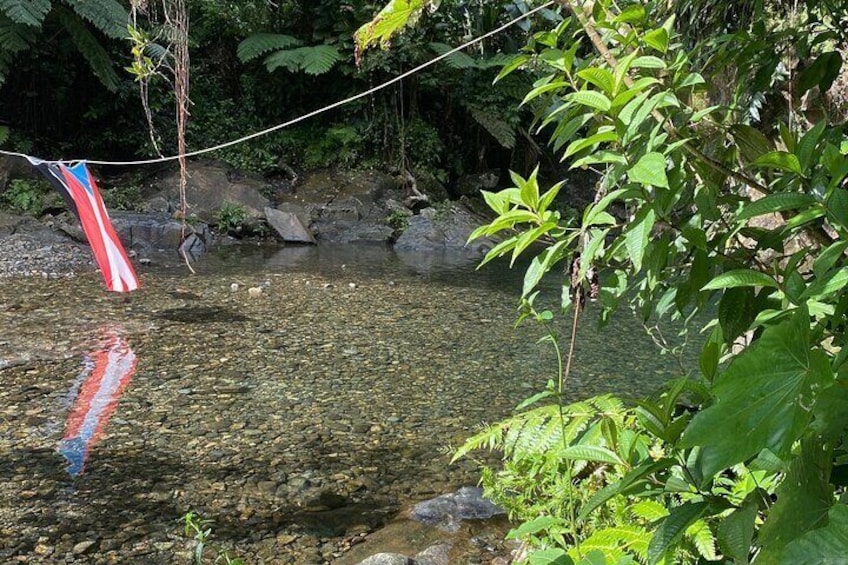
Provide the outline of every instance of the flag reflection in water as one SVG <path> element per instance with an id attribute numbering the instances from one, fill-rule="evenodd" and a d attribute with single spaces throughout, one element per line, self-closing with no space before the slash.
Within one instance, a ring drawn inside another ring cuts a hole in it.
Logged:
<path id="1" fill-rule="evenodd" d="M 113 331 L 108 333 L 98 350 L 87 357 L 84 370 L 78 381 L 76 393 L 72 390 L 72 399 L 73 405 L 67 419 L 64 437 L 61 441 L 58 450 L 68 462 L 67 470 L 70 475 L 76 477 L 82 473 L 90 451 L 98 441 L 117 406 L 120 397 L 135 372 L 137 358 L 124 338 Z"/>

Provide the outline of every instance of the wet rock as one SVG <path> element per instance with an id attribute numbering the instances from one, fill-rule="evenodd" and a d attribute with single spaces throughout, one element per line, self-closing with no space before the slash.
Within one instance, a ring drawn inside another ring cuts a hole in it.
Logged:
<path id="1" fill-rule="evenodd" d="M 500 178 L 496 172 L 491 171 L 483 173 L 467 175 L 458 179 L 454 186 L 454 193 L 458 196 L 478 196 L 481 190 L 486 190 L 490 191 L 496 188 L 499 182 Z"/>
<path id="2" fill-rule="evenodd" d="M 71 552 L 75 555 L 81 555 L 85 554 L 91 550 L 95 546 L 97 542 L 93 540 L 88 540 L 77 543 L 73 547 Z"/>
<path id="3" fill-rule="evenodd" d="M 464 206 L 458 203 L 452 203 L 436 208 L 426 208 L 419 214 L 408 219 L 408 227 L 400 236 L 395 243 L 395 249 L 417 251 L 435 251 L 449 249 L 464 249 L 477 253 L 483 253 L 493 246 L 493 241 L 483 238 L 467 244 L 468 238 L 475 229 L 486 222 L 485 218 L 480 217 L 470 211 Z"/>
<path id="4" fill-rule="evenodd" d="M 211 242 L 211 235 L 206 224 L 193 225 L 188 224 L 183 227 L 183 223 L 166 215 L 156 215 L 122 211 L 111 213 L 112 222 L 122 242 L 127 249 L 133 249 L 138 252 L 147 253 L 160 250 L 176 250 L 181 247 L 184 232 L 189 238 L 186 242 L 193 253 L 200 254 L 205 250 L 206 242 Z"/>
<path id="5" fill-rule="evenodd" d="M 303 223 L 301 218 L 293 213 L 266 207 L 264 210 L 267 221 L 284 241 L 299 243 L 315 243 L 315 238 Z"/>
<path id="6" fill-rule="evenodd" d="M 261 218 L 265 207 L 269 206 L 270 202 L 262 193 L 267 183 L 255 179 L 238 176 L 231 176 L 229 167 L 213 161 L 189 162 L 189 175 L 186 188 L 186 196 L 189 216 L 193 215 L 205 222 L 215 222 L 218 211 L 227 204 L 241 206 L 250 218 Z M 172 211 L 180 209 L 179 186 L 179 171 L 175 170 L 158 179 L 156 187 L 161 187 L 160 192 L 150 197 L 141 207 L 145 206 L 154 198 L 162 198 L 168 202 Z"/>
<path id="7" fill-rule="evenodd" d="M 359 565 L 416 565 L 413 559 L 404 555 L 388 553 L 378 553 L 360 562 Z"/>
<path id="8" fill-rule="evenodd" d="M 439 527 L 449 531 L 457 531 L 462 520 L 479 519 L 485 519 L 505 513 L 503 509 L 484 498 L 482 489 L 478 487 L 463 487 L 455 493 L 440 496 L 435 498 L 415 505 L 409 514 L 411 518 L 426 524 Z"/>

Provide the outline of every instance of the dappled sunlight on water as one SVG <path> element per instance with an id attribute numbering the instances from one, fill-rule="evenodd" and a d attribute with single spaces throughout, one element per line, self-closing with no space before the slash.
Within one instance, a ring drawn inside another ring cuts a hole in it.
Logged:
<path id="1" fill-rule="evenodd" d="M 176 261 L 157 260 L 140 272 L 143 289 L 129 296 L 105 294 L 95 273 L 69 281 L 22 279 L 0 283 L 0 562 L 19 557 L 35 562 L 65 559 L 87 563 L 122 555 L 144 556 L 139 562 L 180 563 L 186 550 L 175 521 L 190 508 L 215 518 L 217 539 L 257 557 L 267 552 L 293 563 L 358 529 L 372 530 L 411 502 L 478 481 L 478 463 L 468 460 L 452 465 L 444 448 L 468 437 L 482 422 L 498 420 L 557 373 L 551 347 L 536 343 L 542 332 L 530 324 L 514 328 L 521 273 L 494 267 L 475 271 L 476 259 L 465 256 L 398 255 L 382 247 L 238 248 L 203 258 L 193 276 Z M 627 394 L 646 393 L 675 371 L 672 360 L 661 357 L 636 321 L 624 315 L 603 334 L 589 317 L 581 327 L 569 396 L 575 399 L 612 390 Z M 85 464 L 85 473 L 72 478 L 55 446 L 74 437 L 87 448 L 71 451 L 71 476 Z M 96 542 L 84 555 L 74 556 L 73 545 L 90 539 Z M 79 384 L 81 362 L 88 356 L 94 366 Z M 79 391 L 70 407 L 68 391 L 78 384 Z M 103 378 L 98 377 L 98 359 L 104 360 Z M 111 395 L 118 404 L 98 403 Z"/>

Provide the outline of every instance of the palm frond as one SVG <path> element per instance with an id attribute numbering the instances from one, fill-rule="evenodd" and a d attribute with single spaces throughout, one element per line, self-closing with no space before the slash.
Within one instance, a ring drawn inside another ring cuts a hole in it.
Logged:
<path id="1" fill-rule="evenodd" d="M 285 68 L 292 72 L 302 71 L 308 74 L 317 75 L 328 72 L 342 57 L 338 50 L 334 47 L 329 45 L 319 45 L 317 46 L 306 46 L 293 49 L 277 51 L 268 56 L 265 60 L 266 69 L 270 72 L 280 68 Z"/>

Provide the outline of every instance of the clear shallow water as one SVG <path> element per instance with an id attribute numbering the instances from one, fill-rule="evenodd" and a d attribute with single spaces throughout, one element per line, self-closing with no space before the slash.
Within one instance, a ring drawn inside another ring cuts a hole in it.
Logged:
<path id="1" fill-rule="evenodd" d="M 216 519 L 215 539 L 258 561 L 304 563 L 333 558 L 333 544 L 357 531 L 373 529 L 408 503 L 477 481 L 477 467 L 470 460 L 451 466 L 443 448 L 470 435 L 482 421 L 495 421 L 556 374 L 550 349 L 534 343 L 542 333 L 532 325 L 513 328 L 521 274 L 496 267 L 475 271 L 476 259 L 459 255 L 398 255 L 382 247 L 226 248 L 198 263 L 196 276 L 174 261 L 140 268 L 143 290 L 130 296 L 106 294 L 96 274 L 69 280 L 0 279 L 0 556 L 2 560 L 171 563 L 187 558 L 176 520 L 191 508 Z M 671 360 L 660 356 L 637 322 L 623 316 L 601 335 L 588 315 L 578 338 L 576 367 L 568 388 L 574 399 L 612 390 L 627 394 L 645 393 L 674 373 Z M 118 370 L 106 388 L 89 386 L 116 400 L 105 406 L 86 401 L 86 367 L 109 351 L 110 335 L 126 346 L 134 357 L 131 379 Z M 84 473 L 74 478 L 59 449 L 85 413 L 90 419 Z M 84 553 L 73 555 L 75 544 L 94 541 Z M 263 287 L 262 296 L 250 297 L 247 287 Z"/>

